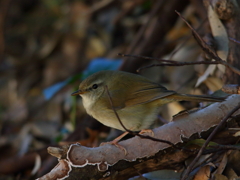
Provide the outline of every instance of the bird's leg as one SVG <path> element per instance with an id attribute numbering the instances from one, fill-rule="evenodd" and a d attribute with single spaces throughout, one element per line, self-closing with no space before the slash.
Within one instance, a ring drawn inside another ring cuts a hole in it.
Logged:
<path id="1" fill-rule="evenodd" d="M 114 145 L 120 149 L 124 151 L 125 155 L 127 155 L 127 150 L 122 146 L 118 144 L 119 141 L 128 134 L 130 133 L 126 131 L 127 132 L 125 132 L 113 140 L 109 142 L 103 142 L 99 145 L 102 146 L 106 144 L 109 144 Z M 144 129 L 140 131 L 139 134 L 150 133 L 152 137 L 153 136 L 154 138 L 154 132 L 150 129 Z"/>
<path id="2" fill-rule="evenodd" d="M 127 150 L 122 146 L 118 144 L 119 141 L 129 133 L 127 132 L 125 132 L 113 140 L 109 142 L 104 142 L 99 145 L 101 146 L 107 144 L 115 145 L 117 147 L 124 151 L 125 155 L 127 155 Z"/>
<path id="3" fill-rule="evenodd" d="M 127 132 L 125 132 L 113 140 L 112 142 L 116 142 L 117 143 L 119 141 L 129 133 L 130 132 L 125 131 Z"/>
<path id="4" fill-rule="evenodd" d="M 144 129 L 140 131 L 139 134 L 150 133 L 153 138 L 154 136 L 154 132 L 150 129 Z"/>

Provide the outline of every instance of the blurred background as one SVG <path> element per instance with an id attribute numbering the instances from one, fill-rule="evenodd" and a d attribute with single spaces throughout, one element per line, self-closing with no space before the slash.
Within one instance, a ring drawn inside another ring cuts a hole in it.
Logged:
<path id="1" fill-rule="evenodd" d="M 76 91 L 81 80 L 93 73 L 104 69 L 121 70 L 136 73 L 138 68 L 159 63 L 158 61 L 118 56 L 118 53 L 138 55 L 181 61 L 196 61 L 210 59 L 204 55 L 192 36 L 191 30 L 187 27 L 181 18 L 174 11 L 179 11 L 207 42 L 211 42 L 211 31 L 207 17 L 207 11 L 202 1 L 174 0 L 71 0 L 0 0 L 0 7 L 0 134 L 0 179 L 33 179 L 49 172 L 57 163 L 57 158 L 48 155 L 46 147 L 63 145 L 77 142 L 90 147 L 98 146 L 102 141 L 110 140 L 119 134 L 118 130 L 114 131 L 102 125 L 87 115 L 83 109 L 80 97 L 72 97 L 71 93 Z M 196 66 L 170 67 L 154 67 L 143 69 L 140 73 L 154 81 L 159 82 L 169 89 L 181 92 L 195 94 L 209 94 L 221 88 L 223 83 L 221 79 L 222 74 L 219 70 L 208 76 L 195 87 L 198 80 L 205 73 L 206 65 L 198 65 Z M 198 106 L 196 103 L 186 102 L 182 103 L 175 103 L 164 106 L 154 126 L 165 123 L 170 120 L 172 116 L 182 110 Z"/>

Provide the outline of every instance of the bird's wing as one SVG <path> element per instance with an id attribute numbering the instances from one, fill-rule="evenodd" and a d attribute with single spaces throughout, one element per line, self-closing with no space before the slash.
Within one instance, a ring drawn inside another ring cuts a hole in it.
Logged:
<path id="1" fill-rule="evenodd" d="M 140 82 L 139 81 L 133 82 L 131 83 L 131 87 L 129 88 L 124 87 L 124 84 L 118 86 L 120 87 L 120 88 L 116 90 L 111 90 L 111 91 L 110 95 L 112 100 L 113 106 L 110 103 L 109 98 L 107 92 L 105 92 L 103 96 L 100 97 L 104 99 L 105 100 L 100 102 L 105 102 L 105 103 L 101 105 L 111 109 L 114 107 L 117 110 L 122 109 L 129 106 L 133 106 L 146 103 L 162 98 L 169 96 L 176 93 L 175 91 L 170 91 L 168 90 L 164 87 L 159 84 L 146 80 L 144 80 Z"/>
<path id="2" fill-rule="evenodd" d="M 154 101 L 155 100 L 163 98 L 177 93 L 174 91 L 167 90 L 166 88 L 156 83 L 154 83 L 146 81 L 144 84 L 143 82 L 141 87 L 137 89 L 133 89 L 130 96 L 129 95 L 127 100 L 126 98 L 125 105 L 126 106 L 133 106 L 135 105 L 142 104 Z"/>
<path id="3" fill-rule="evenodd" d="M 105 107 L 109 109 L 113 109 L 114 108 L 115 110 L 119 110 L 124 108 L 125 106 L 125 90 L 121 89 L 117 90 L 111 90 L 111 92 L 107 92 L 106 88 L 104 93 L 100 98 L 98 102 L 98 103 L 101 102 L 101 106 L 104 107 Z M 111 101 L 110 99 L 111 97 Z"/>

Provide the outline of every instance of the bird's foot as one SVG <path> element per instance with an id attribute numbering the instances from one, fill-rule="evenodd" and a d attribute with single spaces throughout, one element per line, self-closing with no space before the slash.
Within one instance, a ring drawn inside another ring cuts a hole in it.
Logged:
<path id="1" fill-rule="evenodd" d="M 127 155 L 127 150 L 122 146 L 117 143 L 122 139 L 122 138 L 128 134 L 128 132 L 124 132 L 124 133 L 116 138 L 112 141 L 108 142 L 104 142 L 99 145 L 101 146 L 107 144 L 115 145 L 115 146 L 124 151 L 125 155 Z"/>
<path id="2" fill-rule="evenodd" d="M 125 155 L 127 155 L 127 151 L 122 145 L 118 144 L 118 140 L 113 139 L 115 140 L 108 142 L 103 142 L 99 145 L 102 146 L 108 144 L 113 145 L 122 150 L 123 150 Z"/>
<path id="3" fill-rule="evenodd" d="M 139 134 L 150 133 L 153 138 L 154 136 L 154 132 L 150 129 L 144 129 L 140 131 Z"/>

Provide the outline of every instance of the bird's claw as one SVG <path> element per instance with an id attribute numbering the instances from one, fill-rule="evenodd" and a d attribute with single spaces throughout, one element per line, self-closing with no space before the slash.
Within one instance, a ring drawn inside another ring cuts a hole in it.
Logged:
<path id="1" fill-rule="evenodd" d="M 154 132 L 150 129 L 144 129 L 140 131 L 139 134 L 150 133 L 153 138 L 154 136 Z"/>
<path id="2" fill-rule="evenodd" d="M 113 145 L 120 149 L 124 151 L 125 157 L 127 155 L 127 151 L 124 147 L 117 143 L 119 142 L 114 140 L 113 141 L 107 142 L 103 142 L 99 145 L 102 146 L 108 144 Z"/>

